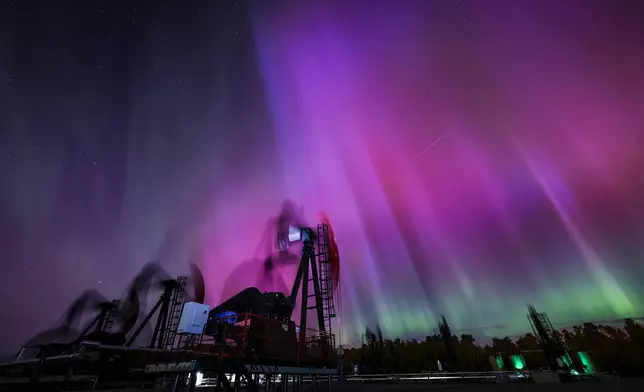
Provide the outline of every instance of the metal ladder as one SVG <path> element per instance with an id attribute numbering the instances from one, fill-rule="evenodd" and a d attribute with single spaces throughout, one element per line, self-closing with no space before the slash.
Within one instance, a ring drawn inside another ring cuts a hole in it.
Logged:
<path id="1" fill-rule="evenodd" d="M 116 309 L 118 309 L 119 304 L 120 300 L 115 299 L 110 302 L 112 302 L 112 306 L 107 312 L 103 326 L 103 331 L 108 333 L 110 332 L 114 322 Z"/>
<path id="2" fill-rule="evenodd" d="M 325 331 L 329 336 L 332 332 L 330 320 L 336 316 L 335 311 L 334 291 L 328 247 L 329 239 L 329 232 L 327 224 L 318 224 L 317 229 L 317 252 L 316 257 L 319 264 L 319 270 L 320 290 L 322 299 L 324 319 Z"/>
<path id="3" fill-rule="evenodd" d="M 183 309 L 185 289 L 187 278 L 184 276 L 179 276 L 176 281 L 176 286 L 173 291 L 165 330 L 163 332 L 163 341 L 164 349 L 167 350 L 174 349 L 176 333 L 180 319 L 181 313 Z"/>

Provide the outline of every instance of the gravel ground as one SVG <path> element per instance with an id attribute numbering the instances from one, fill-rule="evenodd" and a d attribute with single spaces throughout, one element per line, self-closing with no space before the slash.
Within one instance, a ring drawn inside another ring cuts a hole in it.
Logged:
<path id="1" fill-rule="evenodd" d="M 602 381 L 593 381 L 573 382 L 562 384 L 511 383 L 505 384 L 465 384 L 409 383 L 364 383 L 354 382 L 334 383 L 331 392 L 418 392 L 429 391 L 462 392 L 644 392 L 644 379 L 607 379 Z M 214 391 L 214 388 L 197 388 L 196 392 L 207 392 Z M 141 389 L 122 389 L 117 392 L 141 392 Z M 149 392 L 167 392 L 167 390 L 145 390 Z M 323 392 L 325 388 L 319 387 L 317 392 Z M 309 391 L 311 386 L 309 385 L 303 391 Z M 113 392 L 105 390 L 101 392 Z"/>
<path id="2" fill-rule="evenodd" d="M 595 381 L 574 382 L 563 384 L 545 384 L 523 383 L 495 384 L 471 384 L 467 385 L 447 384 L 360 384 L 353 383 L 339 384 L 334 385 L 333 391 L 342 392 L 360 392 L 429 391 L 436 391 L 443 390 L 451 392 L 548 392 L 639 392 L 644 392 L 644 379 L 610 379 L 599 382 Z"/>

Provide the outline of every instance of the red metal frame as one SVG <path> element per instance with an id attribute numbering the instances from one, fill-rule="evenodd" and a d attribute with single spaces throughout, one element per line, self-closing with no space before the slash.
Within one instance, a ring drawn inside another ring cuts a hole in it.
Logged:
<path id="1" fill-rule="evenodd" d="M 257 360 L 279 361 L 296 365 L 307 363 L 318 363 L 330 361 L 334 348 L 335 338 L 333 334 L 321 334 L 316 330 L 307 328 L 305 333 L 306 339 L 303 346 L 306 350 L 304 353 L 300 352 L 299 338 L 300 334 L 296 332 L 296 325 L 292 322 L 287 323 L 282 321 L 248 313 L 231 316 L 242 320 L 233 324 L 224 324 L 223 337 L 224 344 L 204 339 L 198 347 L 198 351 L 211 353 L 223 358 L 254 356 Z M 255 325 L 256 329 L 251 328 Z"/>

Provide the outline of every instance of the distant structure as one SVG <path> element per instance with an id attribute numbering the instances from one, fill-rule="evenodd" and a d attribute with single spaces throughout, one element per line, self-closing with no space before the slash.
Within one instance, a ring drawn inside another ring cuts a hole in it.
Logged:
<path id="1" fill-rule="evenodd" d="M 443 341 L 446 351 L 445 356 L 442 361 L 442 366 L 444 370 L 449 371 L 456 371 L 458 367 L 458 357 L 456 351 L 455 342 L 450 328 L 445 316 L 441 316 L 441 319 L 438 326 L 441 339 Z"/>
<path id="2" fill-rule="evenodd" d="M 384 340 L 381 328 L 378 325 L 375 332 L 368 328 L 366 329 L 365 333 L 362 337 L 362 344 L 368 348 L 368 350 L 365 355 L 361 358 L 360 369 L 360 374 L 380 374 L 385 372 L 383 361 L 383 356 L 385 347 Z"/>
<path id="3" fill-rule="evenodd" d="M 534 306 L 528 304 L 528 319 L 538 340 L 544 351 L 548 360 L 550 368 L 554 371 L 563 370 L 569 373 L 572 371 L 583 372 L 583 367 L 577 355 L 571 355 L 565 343 L 557 333 L 545 312 L 538 312 Z"/>

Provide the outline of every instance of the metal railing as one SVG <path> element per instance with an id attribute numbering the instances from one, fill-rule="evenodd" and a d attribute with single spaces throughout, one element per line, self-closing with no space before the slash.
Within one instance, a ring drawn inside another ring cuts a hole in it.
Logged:
<path id="1" fill-rule="evenodd" d="M 345 376 L 346 381 L 367 382 L 414 382 L 459 381 L 496 382 L 502 378 L 511 381 L 518 381 L 530 379 L 528 372 L 491 371 L 488 372 L 436 372 L 414 373 L 390 374 L 363 374 L 349 375 Z"/>
<path id="2" fill-rule="evenodd" d="M 456 383 L 485 383 L 530 381 L 529 373 L 513 372 L 500 372 L 443 372 L 421 373 L 389 374 L 376 374 L 352 375 L 344 377 L 344 382 L 355 383 L 390 383 L 394 384 L 409 383 L 424 383 L 438 382 L 443 383 L 447 382 Z M 338 382 L 340 378 L 336 375 L 316 376 L 304 373 L 298 375 L 294 374 L 284 374 L 276 373 L 271 376 L 272 383 L 281 383 L 292 384 L 299 383 L 308 384 L 317 383 Z M 216 377 L 199 377 L 198 388 L 212 386 L 216 384 Z M 259 385 L 263 385 L 266 381 L 266 375 L 258 373 L 256 381 Z M 226 376 L 232 383 L 235 379 L 235 375 L 231 374 L 227 374 Z"/>

